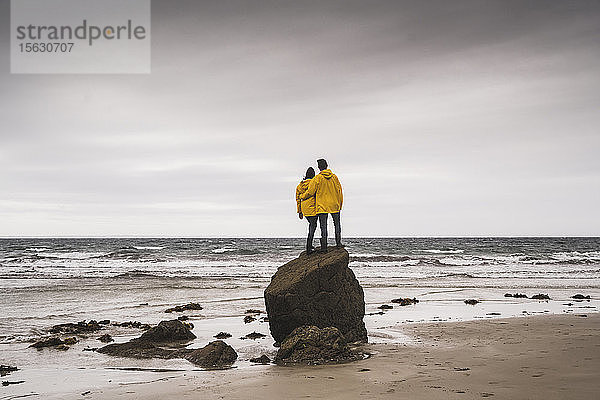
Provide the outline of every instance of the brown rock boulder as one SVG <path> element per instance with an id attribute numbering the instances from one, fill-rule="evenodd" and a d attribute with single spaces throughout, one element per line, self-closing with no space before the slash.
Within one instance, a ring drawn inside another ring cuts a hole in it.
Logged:
<path id="1" fill-rule="evenodd" d="M 204 347 L 190 352 L 183 355 L 183 358 L 195 364 L 205 368 L 214 369 L 220 369 L 227 368 L 234 363 L 238 356 L 234 349 L 221 340 L 217 340 L 210 343 Z"/>
<path id="2" fill-rule="evenodd" d="M 64 341 L 58 337 L 49 337 L 51 338 L 43 339 L 39 340 L 29 346 L 30 347 L 36 348 L 40 349 L 46 347 L 53 347 L 58 346 L 64 344 Z"/>
<path id="3" fill-rule="evenodd" d="M 262 356 L 250 359 L 250 362 L 260 364 L 269 364 L 271 363 L 271 359 L 267 356 L 263 354 Z"/>
<path id="4" fill-rule="evenodd" d="M 160 347 L 153 343 L 148 341 L 139 341 L 139 338 L 123 343 L 116 343 L 105 346 L 97 350 L 97 352 L 112 356 L 130 358 L 146 359 L 153 358 L 169 359 L 174 358 L 180 358 L 176 350 L 168 349 Z"/>
<path id="5" fill-rule="evenodd" d="M 170 320 L 168 321 L 162 321 L 156 326 L 151 328 L 145 332 L 136 340 L 145 341 L 156 343 L 186 342 L 196 338 L 196 337 L 185 324 L 178 320 Z"/>
<path id="6" fill-rule="evenodd" d="M 113 356 L 136 358 L 160 358 L 167 359 L 180 357 L 180 353 L 176 350 L 164 348 L 162 346 L 171 344 L 178 345 L 192 340 L 197 337 L 179 320 L 172 320 L 168 321 L 162 321 L 156 326 L 149 329 L 140 336 L 125 343 L 114 343 L 103 347 L 97 350 L 97 352 Z"/>
<path id="7" fill-rule="evenodd" d="M 288 336 L 284 339 L 277 353 L 275 361 L 279 364 L 308 364 L 312 365 L 321 364 L 341 363 L 360 359 L 359 355 L 351 351 L 344 337 L 337 328 L 329 327 L 321 329 L 315 326 L 304 326 L 296 329 Z"/>
<path id="8" fill-rule="evenodd" d="M 322 328 L 336 327 L 349 342 L 367 341 L 367 333 L 363 320 L 365 310 L 364 293 L 352 270 L 348 266 L 350 254 L 343 248 L 329 248 L 327 252 L 308 255 L 304 253 L 279 268 L 264 293 L 265 301 L 271 333 L 276 342 L 280 342 L 295 329 L 301 326 L 310 325 Z"/>

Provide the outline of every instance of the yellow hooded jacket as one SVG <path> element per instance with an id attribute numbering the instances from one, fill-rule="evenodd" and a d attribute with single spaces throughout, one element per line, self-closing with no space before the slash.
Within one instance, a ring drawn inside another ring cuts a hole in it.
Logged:
<path id="1" fill-rule="evenodd" d="M 306 199 L 302 200 L 301 197 L 309 188 L 309 184 L 312 179 L 305 179 L 299 183 L 296 189 L 296 193 L 297 211 L 298 213 L 302 212 L 304 216 L 308 217 L 316 215 L 316 200 L 314 196 L 310 197 Z"/>
<path id="2" fill-rule="evenodd" d="M 343 200 L 342 186 L 336 175 L 332 173 L 330 169 L 325 169 L 319 173 L 316 177 L 312 179 L 306 192 L 301 197 L 301 201 L 312 196 L 316 196 L 316 213 L 336 213 L 341 211 Z"/>

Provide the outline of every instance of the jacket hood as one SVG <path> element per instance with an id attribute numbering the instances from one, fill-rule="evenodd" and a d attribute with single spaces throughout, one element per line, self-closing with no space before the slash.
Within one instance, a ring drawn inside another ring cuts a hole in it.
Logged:
<path id="1" fill-rule="evenodd" d="M 326 169 L 320 172 L 320 173 L 324 178 L 329 179 L 333 176 L 333 174 L 330 169 Z"/>

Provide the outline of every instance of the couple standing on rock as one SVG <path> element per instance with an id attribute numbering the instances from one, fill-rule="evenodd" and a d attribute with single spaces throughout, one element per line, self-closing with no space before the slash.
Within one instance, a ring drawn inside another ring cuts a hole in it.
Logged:
<path id="1" fill-rule="evenodd" d="M 307 169 L 305 177 L 296 188 L 296 194 L 297 210 L 300 220 L 305 216 L 309 224 L 306 252 L 309 254 L 316 251 L 312 245 L 318 218 L 321 232 L 321 251 L 326 251 L 327 247 L 327 224 L 328 214 L 332 215 L 335 228 L 335 232 L 336 246 L 341 247 L 341 233 L 340 212 L 342 207 L 343 199 L 342 187 L 336 175 L 329 169 L 326 160 L 320 158 L 317 162 L 320 172 L 315 178 L 315 171 L 311 166 Z"/>

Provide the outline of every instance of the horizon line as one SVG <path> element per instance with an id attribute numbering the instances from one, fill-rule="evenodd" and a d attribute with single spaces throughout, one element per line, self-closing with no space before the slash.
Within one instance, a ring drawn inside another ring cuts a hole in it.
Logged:
<path id="1" fill-rule="evenodd" d="M 74 235 L 72 236 L 0 236 L 0 240 L 11 239 L 305 239 L 305 236 L 275 236 L 271 237 L 249 236 L 133 236 L 129 235 L 85 236 L 78 236 Z M 343 238 L 352 239 L 425 239 L 429 238 L 436 239 L 464 239 L 487 238 L 600 238 L 600 236 L 588 235 L 497 235 L 451 236 L 424 236 L 418 235 L 416 236 L 346 236 Z"/>

